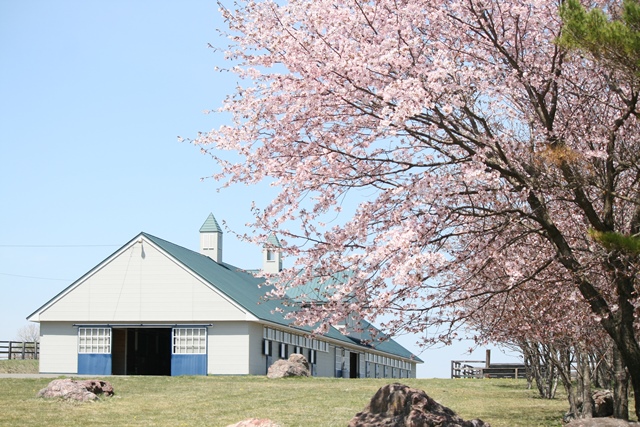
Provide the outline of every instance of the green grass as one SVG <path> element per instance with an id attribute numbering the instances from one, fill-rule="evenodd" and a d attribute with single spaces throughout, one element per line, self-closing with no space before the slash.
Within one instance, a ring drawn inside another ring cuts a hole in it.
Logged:
<path id="1" fill-rule="evenodd" d="M 35 398 L 37 391 L 46 386 L 51 379 L 0 379 L 0 425 L 23 426 L 81 426 L 107 424 L 117 426 L 226 426 L 247 418 L 269 418 L 287 427 L 345 426 L 356 413 L 362 410 L 379 387 L 390 382 L 382 379 L 359 379 L 353 380 L 316 378 L 269 380 L 265 377 L 123 377 L 117 376 L 105 378 L 114 386 L 116 396 L 95 402 L 81 403 Z M 565 399 L 547 400 L 537 398 L 534 390 L 527 390 L 524 380 L 476 380 L 420 379 L 401 381 L 408 385 L 425 390 L 432 398 L 454 410 L 465 419 L 480 418 L 495 427 L 518 426 L 561 426 L 561 417 L 567 406 Z"/>
<path id="2" fill-rule="evenodd" d="M 17 373 L 21 374 L 28 373 L 38 373 L 38 360 L 0 360 L 0 373 Z"/>

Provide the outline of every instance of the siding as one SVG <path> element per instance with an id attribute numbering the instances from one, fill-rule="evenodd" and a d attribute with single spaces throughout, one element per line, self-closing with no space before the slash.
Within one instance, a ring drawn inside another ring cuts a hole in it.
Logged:
<path id="1" fill-rule="evenodd" d="M 254 375 L 267 375 L 267 363 L 266 356 L 262 355 L 263 349 L 262 347 L 263 343 L 263 325 L 256 323 L 248 323 L 249 331 L 249 374 Z"/>
<path id="2" fill-rule="evenodd" d="M 329 352 L 317 351 L 316 355 L 317 357 L 316 376 L 323 377 L 335 377 L 335 346 L 329 346 Z"/>
<path id="3" fill-rule="evenodd" d="M 208 374 L 213 375 L 245 375 L 249 374 L 249 322 L 216 322 L 208 329 Z M 260 337 L 263 335 L 260 330 Z"/>
<path id="4" fill-rule="evenodd" d="M 77 373 L 77 365 L 78 361 L 77 348 L 77 328 L 73 327 L 71 323 L 53 322 L 48 322 L 40 324 L 41 342 L 40 341 L 41 350 L 39 365 L 39 373 L 56 373 L 73 374 Z"/>
<path id="5" fill-rule="evenodd" d="M 246 320 L 248 315 L 189 273 L 181 266 L 146 242 L 134 244 L 104 265 L 40 314 L 39 321 L 107 322 L 209 322 L 214 319 L 219 320 Z M 171 313 L 169 320 L 166 313 Z"/>

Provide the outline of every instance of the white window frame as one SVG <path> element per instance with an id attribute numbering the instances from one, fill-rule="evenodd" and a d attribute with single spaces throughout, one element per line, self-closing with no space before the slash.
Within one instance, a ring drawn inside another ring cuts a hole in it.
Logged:
<path id="1" fill-rule="evenodd" d="M 112 332 L 110 327 L 78 327 L 78 354 L 111 354 L 111 340 Z"/>
<path id="2" fill-rule="evenodd" d="M 172 354 L 191 354 L 189 355 L 203 354 L 207 353 L 207 327 L 174 327 L 172 330 Z"/>

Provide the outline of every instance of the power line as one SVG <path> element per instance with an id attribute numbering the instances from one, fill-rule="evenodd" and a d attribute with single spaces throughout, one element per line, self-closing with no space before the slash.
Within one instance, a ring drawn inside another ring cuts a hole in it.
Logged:
<path id="1" fill-rule="evenodd" d="M 42 280 L 62 281 L 70 281 L 69 279 L 65 279 L 49 278 L 32 276 L 20 275 L 5 273 L 0 272 L 0 275 L 9 276 L 13 277 L 26 278 Z"/>
<path id="2" fill-rule="evenodd" d="M 19 244 L 0 244 L 0 247 L 21 248 L 74 248 L 79 247 L 77 248 L 92 247 L 115 247 L 120 245 L 97 245 L 93 244 L 87 245 L 75 245 L 71 244 L 67 245 L 41 245 Z"/>

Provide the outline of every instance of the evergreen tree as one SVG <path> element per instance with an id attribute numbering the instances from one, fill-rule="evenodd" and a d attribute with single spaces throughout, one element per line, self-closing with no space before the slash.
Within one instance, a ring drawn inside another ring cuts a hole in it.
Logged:
<path id="1" fill-rule="evenodd" d="M 580 4 L 579 0 L 568 0 L 560 7 L 560 14 L 565 26 L 558 41 L 562 46 L 582 52 L 597 61 L 602 62 L 614 70 L 626 72 L 640 81 L 640 3 L 636 0 L 624 0 L 619 9 L 610 8 L 608 15 L 604 10 L 595 8 L 588 11 Z"/>

